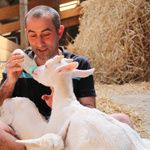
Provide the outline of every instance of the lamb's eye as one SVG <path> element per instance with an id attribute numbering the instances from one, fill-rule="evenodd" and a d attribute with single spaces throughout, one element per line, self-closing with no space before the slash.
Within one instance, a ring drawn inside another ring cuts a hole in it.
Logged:
<path id="1" fill-rule="evenodd" d="M 47 65 L 45 65 L 45 68 L 47 68 Z"/>

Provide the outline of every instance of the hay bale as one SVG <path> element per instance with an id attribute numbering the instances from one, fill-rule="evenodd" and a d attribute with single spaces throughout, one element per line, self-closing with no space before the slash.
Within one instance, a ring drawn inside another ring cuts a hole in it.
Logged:
<path id="1" fill-rule="evenodd" d="M 149 50 L 150 44 L 150 31 L 149 33 L 150 25 L 150 2 L 143 0 L 88 0 L 81 3 L 82 10 L 82 14 L 80 20 L 79 33 L 73 42 L 68 45 L 68 50 L 74 53 L 82 55 L 88 58 L 92 66 L 92 67 L 96 68 L 95 75 L 95 79 L 100 82 L 108 84 L 115 83 L 119 84 L 132 82 L 139 81 L 146 81 L 150 80 L 150 54 Z"/>

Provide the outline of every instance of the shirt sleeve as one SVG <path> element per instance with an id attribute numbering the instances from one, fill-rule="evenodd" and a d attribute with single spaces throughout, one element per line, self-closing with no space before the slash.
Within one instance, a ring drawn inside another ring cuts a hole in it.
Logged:
<path id="1" fill-rule="evenodd" d="M 96 96 L 96 94 L 94 86 L 94 81 L 93 74 L 91 74 L 91 75 L 85 78 L 78 78 L 78 82 L 77 81 L 73 81 L 78 83 L 75 84 L 77 84 L 77 86 L 75 90 L 76 90 L 76 94 L 75 92 L 77 98 L 85 97 Z M 85 70 L 90 69 L 91 69 L 91 66 L 88 60 L 89 59 L 84 58 L 79 64 L 78 68 L 77 69 Z"/>

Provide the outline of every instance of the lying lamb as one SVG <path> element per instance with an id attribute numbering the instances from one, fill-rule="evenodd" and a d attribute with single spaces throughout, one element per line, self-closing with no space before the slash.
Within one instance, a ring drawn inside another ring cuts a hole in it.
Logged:
<path id="1" fill-rule="evenodd" d="M 29 145 L 27 145 L 27 150 L 49 150 L 50 147 L 55 148 L 57 149 L 55 150 L 63 150 L 64 146 L 62 139 L 62 138 L 58 133 L 57 135 L 52 133 L 51 133 L 44 135 L 43 129 L 44 130 L 45 129 L 47 125 L 47 121 L 45 119 L 39 112 L 37 108 L 33 102 L 27 98 L 15 97 L 17 98 L 10 98 L 6 99 L 1 107 L 1 113 L 0 120 L 5 123 L 13 127 L 14 130 L 16 135 L 19 139 L 31 139 L 40 138 L 36 141 L 39 143 L 37 147 L 35 144 L 35 148 L 34 148 Z M 65 130 L 67 129 L 61 129 L 65 131 Z M 60 134 L 62 135 L 61 131 Z M 45 143 L 49 142 L 48 143 L 48 144 Z"/>
<path id="2" fill-rule="evenodd" d="M 39 67 L 34 70 L 33 77 L 39 82 L 45 85 L 45 86 L 49 86 L 54 87 L 54 93 L 52 107 L 52 113 L 48 124 L 45 129 L 44 133 L 51 133 L 58 134 L 66 123 L 65 131 L 60 134 L 63 138 L 62 138 L 64 142 L 65 150 L 150 150 L 150 141 L 146 139 L 141 139 L 137 132 L 132 129 L 126 124 L 118 121 L 106 114 L 98 110 L 93 108 L 93 109 L 82 106 L 77 100 L 73 92 L 72 79 L 74 77 L 85 77 L 90 75 L 95 69 L 87 70 L 88 71 L 77 70 L 78 63 L 76 62 L 68 63 L 68 60 L 63 58 L 62 56 L 55 56 L 54 58 L 47 61 L 45 65 Z M 28 140 L 22 142 L 27 143 L 33 145 L 39 144 L 36 139 L 34 140 Z"/>

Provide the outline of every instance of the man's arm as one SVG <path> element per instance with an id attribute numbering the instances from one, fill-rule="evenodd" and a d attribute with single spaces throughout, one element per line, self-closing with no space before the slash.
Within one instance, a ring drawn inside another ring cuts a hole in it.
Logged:
<path id="1" fill-rule="evenodd" d="M 9 59 L 6 64 L 7 77 L 3 84 L 1 85 L 0 90 L 0 107 L 3 103 L 3 102 L 6 98 L 10 98 L 12 96 L 16 82 L 21 74 L 23 70 L 22 67 L 21 67 L 17 64 L 23 61 L 23 56 L 22 56 L 18 54 L 11 54 L 10 58 Z"/>
<path id="2" fill-rule="evenodd" d="M 96 108 L 95 97 L 96 96 L 92 96 L 90 97 L 86 97 L 78 98 L 79 102 L 84 106 L 92 108 Z"/>
<path id="3" fill-rule="evenodd" d="M 8 79 L 6 79 L 0 88 L 0 107 L 2 105 L 4 100 L 7 98 L 13 97 L 12 96 L 12 95 L 14 88 L 15 85 L 11 84 L 8 84 L 10 83 L 6 80 Z"/>

